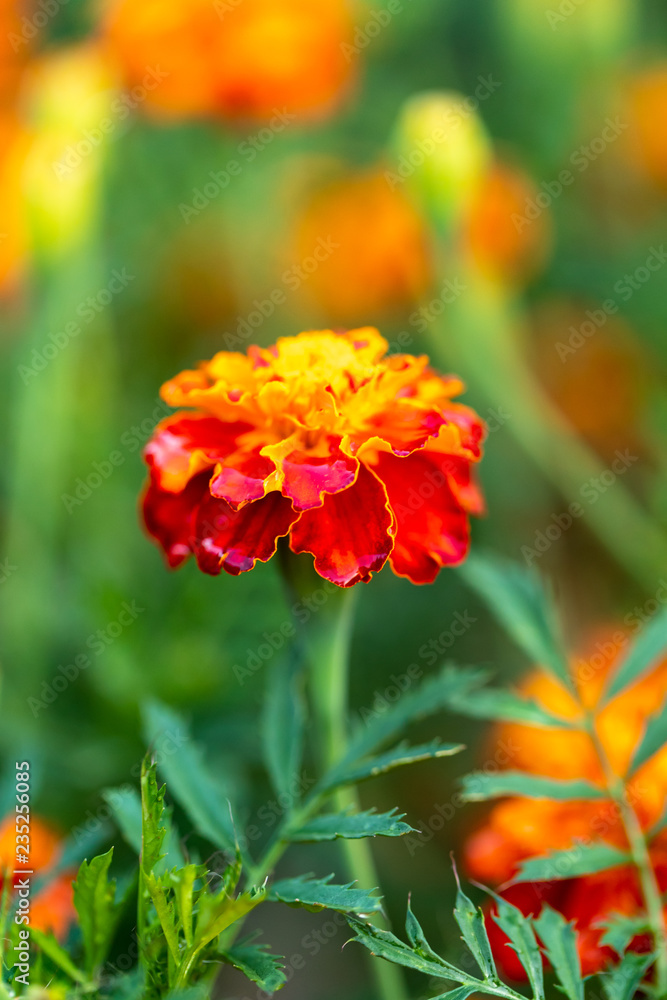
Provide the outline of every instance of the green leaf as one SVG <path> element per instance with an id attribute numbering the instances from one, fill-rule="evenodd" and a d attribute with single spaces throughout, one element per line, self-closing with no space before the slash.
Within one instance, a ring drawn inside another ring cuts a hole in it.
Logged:
<path id="1" fill-rule="evenodd" d="M 170 883 L 173 888 L 178 911 L 179 920 L 182 927 L 187 946 L 190 947 L 193 943 L 193 918 L 195 883 L 198 879 L 202 879 L 205 875 L 207 870 L 205 865 L 189 864 L 180 869 L 170 872 Z"/>
<path id="2" fill-rule="evenodd" d="M 410 899 L 408 899 L 406 918 L 406 932 L 410 943 L 413 949 L 423 958 L 430 959 L 442 964 L 443 960 L 432 948 L 427 940 L 423 930 L 412 910 Z"/>
<path id="3" fill-rule="evenodd" d="M 364 945 L 373 955 L 395 964 L 414 969 L 430 976 L 457 981 L 466 981 L 469 977 L 439 958 L 426 958 L 391 933 L 349 915 L 346 920 L 355 934 L 354 940 Z"/>
<path id="4" fill-rule="evenodd" d="M 542 957 L 530 921 L 522 914 L 520 910 L 501 897 L 487 889 L 496 902 L 497 912 L 493 915 L 493 919 L 510 940 L 510 945 L 516 953 L 527 975 L 532 988 L 535 1000 L 545 1000 L 543 977 L 543 966 Z"/>
<path id="5" fill-rule="evenodd" d="M 533 923 L 544 946 L 545 951 L 568 1000 L 584 1000 L 584 986 L 581 975 L 581 969 L 577 946 L 577 940 L 574 928 L 560 913 L 545 905 L 537 918 Z"/>
<path id="6" fill-rule="evenodd" d="M 267 951 L 268 945 L 252 943 L 256 940 L 256 934 L 220 954 L 222 958 L 242 972 L 263 991 L 272 993 L 280 989 L 287 982 L 282 956 L 274 955 Z"/>
<path id="7" fill-rule="evenodd" d="M 520 863 L 519 872 L 513 877 L 512 882 L 550 881 L 597 873 L 620 865 L 632 863 L 630 854 L 603 843 L 596 843 L 588 845 L 575 843 L 569 848 L 551 852 L 545 855 L 527 859 Z"/>
<path id="8" fill-rule="evenodd" d="M 517 795 L 532 798 L 541 798 L 556 800 L 598 799 L 606 797 L 605 792 L 598 787 L 584 780 L 563 781 L 519 771 L 507 771 L 490 774 L 479 772 L 472 772 L 462 778 L 463 790 L 463 798 L 467 801 L 480 801 L 492 798 Z"/>
<path id="9" fill-rule="evenodd" d="M 227 893 L 225 886 L 221 891 L 215 894 L 202 894 L 199 899 L 197 919 L 193 948 L 198 952 L 226 929 L 243 918 L 257 906 L 267 898 L 264 888 L 250 890 L 240 894 L 235 898 Z"/>
<path id="10" fill-rule="evenodd" d="M 667 646 L 667 609 L 663 609 L 644 627 L 631 647 L 616 669 L 610 672 L 601 705 L 607 702 L 636 681 L 655 664 L 658 658 L 664 653 Z"/>
<path id="11" fill-rule="evenodd" d="M 131 848 L 139 855 L 141 851 L 142 835 L 142 809 L 140 796 L 134 788 L 128 786 L 115 789 L 107 789 L 101 795 L 112 809 L 119 827 L 124 838 Z M 165 855 L 156 870 L 160 873 L 174 867 L 183 867 L 185 863 L 181 851 L 177 833 L 173 828 L 170 820 L 171 810 L 165 807 L 162 819 L 165 829 Z"/>
<path id="12" fill-rule="evenodd" d="M 76 967 L 65 950 L 60 946 L 52 934 L 48 934 L 31 926 L 29 930 L 31 937 L 45 955 L 74 981 L 83 984 L 87 982 L 87 976 Z"/>
<path id="13" fill-rule="evenodd" d="M 413 746 L 404 741 L 393 749 L 354 764 L 338 765 L 324 777 L 319 786 L 321 790 L 334 788 L 341 785 L 354 784 L 398 767 L 426 760 L 456 754 L 465 748 L 462 744 L 442 744 L 438 738 L 429 743 Z"/>
<path id="14" fill-rule="evenodd" d="M 113 847 L 106 854 L 93 858 L 89 863 L 84 860 L 80 866 L 74 886 L 74 903 L 78 916 L 83 939 L 86 971 L 91 978 L 95 972 L 106 960 L 121 913 L 121 907 L 115 903 L 116 889 L 116 881 L 109 881 L 108 874 L 113 855 Z"/>
<path id="15" fill-rule="evenodd" d="M 465 1000 L 477 992 L 478 988 L 475 986 L 459 986 L 459 987 L 433 998 L 433 1000 Z"/>
<path id="16" fill-rule="evenodd" d="M 600 940 L 600 945 L 611 947 L 619 956 L 624 953 L 635 936 L 650 931 L 650 924 L 646 914 L 630 916 L 618 913 L 613 913 L 599 921 L 599 925 L 606 929 Z"/>
<path id="17" fill-rule="evenodd" d="M 525 698 L 517 692 L 498 688 L 482 688 L 471 692 L 465 692 L 453 699 L 451 707 L 462 714 L 477 718 L 513 722 L 543 728 L 556 728 L 571 729 L 576 727 L 571 721 L 552 714 L 532 699 Z"/>
<path id="18" fill-rule="evenodd" d="M 292 798 L 301 763 L 305 717 L 305 709 L 302 689 L 301 660 L 298 652 L 292 646 L 289 652 L 272 665 L 267 686 L 263 722 L 264 757 L 276 794 L 285 794 Z"/>
<path id="19" fill-rule="evenodd" d="M 199 833 L 217 846 L 232 853 L 236 852 L 236 836 L 231 815 L 228 797 L 203 760 L 202 752 L 193 741 L 183 720 L 179 715 L 160 703 L 153 702 L 144 707 L 144 715 L 147 734 L 151 742 L 171 740 L 174 748 L 168 753 L 163 744 L 160 756 L 160 772 L 168 784 L 171 796 L 182 806 Z"/>
<path id="20" fill-rule="evenodd" d="M 612 966 L 600 976 L 601 984 L 607 1000 L 632 1000 L 635 996 L 640 983 L 651 964 L 655 961 L 655 954 L 651 953 L 642 954 L 634 952 L 627 952 L 617 966 Z"/>
<path id="21" fill-rule="evenodd" d="M 642 738 L 634 753 L 630 767 L 630 774 L 634 773 L 656 753 L 664 747 L 667 742 L 667 699 L 658 711 L 649 718 Z"/>
<path id="22" fill-rule="evenodd" d="M 401 733 L 409 723 L 451 707 L 454 699 L 482 685 L 489 678 L 489 672 L 474 668 L 460 669 L 447 664 L 436 674 L 419 683 L 416 679 L 414 689 L 407 688 L 401 697 L 387 709 L 367 709 L 360 712 L 361 723 L 353 734 L 346 754 L 341 763 L 345 766 L 374 751 Z"/>
<path id="23" fill-rule="evenodd" d="M 475 906 L 469 898 L 462 890 L 456 866 L 454 864 L 454 871 L 457 887 L 456 905 L 454 911 L 454 916 L 462 934 L 463 939 L 474 957 L 486 980 L 498 981 L 498 975 L 485 925 L 484 919 L 481 909 Z"/>
<path id="24" fill-rule="evenodd" d="M 344 913 L 358 913 L 362 914 L 381 911 L 381 898 L 371 895 L 372 890 L 368 890 L 352 888 L 353 882 L 343 885 L 331 884 L 333 874 L 319 880 L 311 875 L 277 881 L 270 887 L 268 899 L 306 908 L 315 911 L 326 908 Z"/>
<path id="25" fill-rule="evenodd" d="M 412 827 L 401 821 L 405 814 L 399 814 L 395 808 L 386 813 L 377 813 L 373 810 L 352 814 L 341 813 L 324 815 L 314 818 L 302 827 L 290 832 L 289 839 L 296 842 L 333 840 L 338 838 L 355 839 L 378 836 L 397 837 L 415 831 Z"/>
<path id="26" fill-rule="evenodd" d="M 466 583 L 478 592 L 495 616 L 526 654 L 531 662 L 544 668 L 571 690 L 572 686 L 568 663 L 553 602 L 537 572 L 500 557 L 473 555 L 458 569 Z"/>

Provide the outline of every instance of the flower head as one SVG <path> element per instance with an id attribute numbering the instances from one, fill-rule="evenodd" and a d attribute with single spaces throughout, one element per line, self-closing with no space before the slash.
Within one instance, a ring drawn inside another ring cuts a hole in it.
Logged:
<path id="1" fill-rule="evenodd" d="M 524 859 L 571 848 L 577 841 L 587 844 L 601 840 L 623 850 L 628 848 L 624 827 L 616 805 L 608 799 L 558 801 L 509 798 L 494 806 L 484 825 L 470 837 L 466 846 L 466 864 L 472 876 L 497 886 L 511 879 Z M 667 693 L 667 661 L 595 713 L 596 731 L 613 771 L 624 781 L 627 793 L 644 831 L 657 826 L 667 801 L 667 745 L 658 751 L 629 778 L 632 758 L 650 716 L 661 706 Z M 501 893 L 526 913 L 538 913 L 545 901 L 575 923 L 580 958 L 584 975 L 600 970 L 613 956 L 611 949 L 600 944 L 604 932 L 600 921 L 616 912 L 634 916 L 642 910 L 642 896 L 635 868 L 619 866 L 597 874 L 540 883 L 520 883 Z M 504 724 L 497 734 L 513 752 L 509 767 L 562 780 L 584 779 L 603 788 L 604 778 L 594 744 L 585 732 L 562 729 L 542 729 L 516 724 Z M 579 695 L 586 708 L 596 710 L 604 679 L 620 648 L 613 640 L 625 634 L 618 632 L 598 642 L 590 657 L 578 664 Z M 529 677 L 521 689 L 551 713 L 575 723 L 582 713 L 572 697 L 558 682 L 539 672 Z M 519 961 L 505 944 L 506 939 L 492 920 L 487 925 L 498 960 L 513 978 L 523 978 Z M 661 890 L 667 890 L 667 831 L 652 840 L 651 857 Z M 643 941 L 638 938 L 631 947 L 643 950 Z"/>
<path id="2" fill-rule="evenodd" d="M 151 474 L 142 505 L 148 531 L 159 542 L 173 568 L 193 553 L 201 570 L 211 574 L 244 572 L 275 554 L 278 538 L 288 536 L 292 552 L 313 554 L 317 573 L 341 587 L 367 580 L 389 560 L 394 572 L 419 584 L 433 581 L 441 567 L 463 561 L 469 547 L 469 514 L 482 512 L 482 498 L 472 476 L 471 465 L 479 459 L 483 425 L 476 413 L 452 399 L 464 389 L 457 377 L 436 375 L 425 356 L 387 355 L 387 341 L 372 327 L 345 332 L 319 331 L 283 338 L 268 349 L 251 346 L 246 353 L 221 352 L 194 371 L 184 371 L 163 386 L 162 397 L 171 406 L 188 408 L 160 422 L 144 453 Z"/>

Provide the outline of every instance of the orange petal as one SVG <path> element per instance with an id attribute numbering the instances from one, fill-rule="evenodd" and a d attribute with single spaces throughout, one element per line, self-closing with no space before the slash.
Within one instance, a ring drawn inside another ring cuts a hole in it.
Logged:
<path id="1" fill-rule="evenodd" d="M 162 489 L 171 492 L 180 492 L 196 474 L 222 461 L 238 448 L 237 440 L 240 435 L 251 429 L 251 425 L 241 422 L 225 423 L 213 417 L 203 415 L 178 413 L 167 418 L 159 424 L 144 451 L 146 462 L 153 471 L 156 481 Z"/>

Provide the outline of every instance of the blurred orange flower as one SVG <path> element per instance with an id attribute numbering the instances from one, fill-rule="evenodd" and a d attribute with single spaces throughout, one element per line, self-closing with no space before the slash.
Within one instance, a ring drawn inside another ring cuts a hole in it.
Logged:
<path id="1" fill-rule="evenodd" d="M 394 572 L 417 583 L 432 582 L 442 567 L 463 561 L 469 546 L 468 514 L 481 512 L 482 500 L 470 468 L 481 456 L 482 423 L 473 410 L 452 401 L 464 388 L 457 377 L 436 375 L 425 356 L 387 355 L 388 342 L 373 328 L 337 334 L 329 330 L 282 338 L 271 348 L 250 347 L 246 354 L 221 352 L 194 371 L 184 371 L 163 386 L 162 397 L 169 405 L 189 407 L 161 422 L 144 452 L 151 476 L 143 501 L 144 522 L 175 568 L 192 553 L 203 572 L 238 574 L 275 555 L 278 538 L 289 535 L 292 552 L 314 554 L 317 573 L 341 587 L 367 580 L 389 560 Z"/>
<path id="2" fill-rule="evenodd" d="M 526 206 L 533 201 L 537 193 L 536 187 L 526 174 L 505 164 L 497 163 L 485 175 L 473 196 L 464 224 L 464 237 L 475 265 L 485 276 L 507 284 L 522 284 L 539 272 L 544 265 L 550 247 L 551 237 L 550 215 L 542 210 L 532 219 L 526 216 Z"/>
<path id="3" fill-rule="evenodd" d="M 659 186 L 667 186 L 667 131 L 664 126 L 667 115 L 667 62 L 662 62 L 636 74 L 629 84 L 629 113 L 631 128 L 631 142 L 629 148 L 635 160 L 643 171 Z"/>
<path id="4" fill-rule="evenodd" d="M 21 276 L 28 249 L 28 225 L 23 200 L 22 184 L 25 161 L 29 145 L 29 137 L 13 113 L 0 113 L 0 220 L 0 294 L 13 292 Z"/>
<path id="5" fill-rule="evenodd" d="M 384 317 L 396 311 L 409 309 L 429 287 L 432 277 L 432 265 L 426 226 L 403 192 L 396 187 L 392 188 L 381 169 L 373 169 L 336 179 L 316 191 L 305 208 L 298 225 L 297 244 L 300 258 L 305 258 L 323 235 L 336 247 L 326 262 L 309 277 L 307 288 L 318 301 L 327 316 L 342 324 L 356 323 L 364 316 Z"/>
<path id="6" fill-rule="evenodd" d="M 577 841 L 587 843 L 601 840 L 622 848 L 628 845 L 617 807 L 609 800 L 561 802 L 510 797 L 494 807 L 483 826 L 467 840 L 466 864 L 473 877 L 499 886 L 511 879 L 522 860 L 571 847 Z M 627 780 L 631 759 L 651 715 L 660 708 L 667 694 L 667 660 L 596 713 L 596 731 L 614 773 L 625 779 L 627 793 L 644 831 L 658 823 L 667 802 L 667 744 Z M 599 944 L 603 931 L 598 922 L 614 912 L 633 914 L 642 910 L 641 893 L 635 869 L 621 866 L 598 874 L 542 883 L 515 884 L 501 893 L 527 913 L 538 913 L 545 901 L 575 922 L 584 975 L 600 969 L 614 956 L 612 950 Z M 604 782 L 600 763 L 594 745 L 587 734 L 560 729 L 545 729 L 505 723 L 498 728 L 498 736 L 513 746 L 512 768 L 563 780 L 584 779 L 603 787 Z M 605 677 L 629 638 L 620 630 L 598 642 L 586 658 L 575 663 L 575 677 L 582 702 L 588 709 L 596 709 Z M 529 676 L 520 689 L 552 713 L 569 720 L 576 720 L 581 712 L 572 696 L 557 682 L 541 672 Z M 512 978 L 524 978 L 517 958 L 504 944 L 506 939 L 492 920 L 486 921 L 499 961 Z M 650 851 L 661 890 L 667 890 L 667 830 L 654 839 Z M 642 940 L 633 945 L 641 949 Z"/>
<path id="7" fill-rule="evenodd" d="M 75 917 L 72 883 L 74 872 L 59 874 L 50 880 L 45 887 L 38 891 L 30 900 L 30 925 L 45 932 L 52 931 L 58 938 L 63 938 Z M 57 863 L 61 853 L 59 837 L 49 825 L 33 815 L 30 820 L 30 844 L 29 867 L 33 874 L 32 879 L 43 875 Z M 16 888 L 21 878 L 21 867 L 16 860 L 16 816 L 10 815 L 0 823 L 0 889 L 5 878 L 14 872 L 13 883 Z"/>
<path id="8" fill-rule="evenodd" d="M 124 69 L 128 87 L 137 89 L 138 98 L 153 113 L 169 116 L 221 115 L 228 118 L 268 120 L 278 111 L 296 115 L 323 113 L 338 101 L 351 76 L 352 62 L 345 54 L 353 30 L 347 0 L 110 0 L 102 26 L 106 39 Z"/>

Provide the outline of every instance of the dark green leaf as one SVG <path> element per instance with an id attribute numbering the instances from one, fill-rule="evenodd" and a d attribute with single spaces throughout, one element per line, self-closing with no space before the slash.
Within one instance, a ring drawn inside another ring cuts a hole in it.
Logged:
<path id="1" fill-rule="evenodd" d="M 533 726 L 551 728 L 575 728 L 571 721 L 552 714 L 543 708 L 535 701 L 524 697 L 518 693 L 509 690 L 494 688 L 483 688 L 470 692 L 466 692 L 454 697 L 451 707 L 462 714 L 478 718 L 514 722 Z"/>
<path id="2" fill-rule="evenodd" d="M 482 772 L 473 772 L 462 779 L 463 789 L 463 798 L 467 801 L 479 801 L 498 797 L 518 795 L 533 798 L 542 798 L 554 800 L 598 799 L 606 797 L 604 792 L 596 786 L 584 780 L 563 781 L 519 771 L 506 771 L 493 774 Z"/>
<path id="3" fill-rule="evenodd" d="M 381 910 L 381 898 L 371 895 L 372 890 L 368 890 L 352 888 L 353 883 L 343 885 L 331 884 L 333 874 L 321 879 L 310 876 L 306 876 L 278 881 L 271 886 L 268 895 L 269 899 L 317 911 L 325 908 L 346 913 L 357 913 L 364 914 Z"/>
<path id="4" fill-rule="evenodd" d="M 546 855 L 527 859 L 520 863 L 519 873 L 513 877 L 512 882 L 550 881 L 591 874 L 631 862 L 631 856 L 627 853 L 603 843 L 595 843 L 590 845 L 575 844 L 570 848 L 552 852 Z"/>
<path id="5" fill-rule="evenodd" d="M 194 942 L 195 949 L 200 950 L 230 926 L 242 919 L 258 905 L 267 898 L 265 889 L 253 889 L 234 897 L 228 893 L 227 888 L 223 885 L 222 890 L 215 894 L 205 893 L 200 896 L 198 906 L 198 911 Z"/>
<path id="6" fill-rule="evenodd" d="M 301 665 L 298 652 L 293 649 L 271 666 L 264 708 L 263 734 L 266 765 L 277 793 L 292 797 L 301 762 L 305 713 L 302 690 Z"/>
<path id="7" fill-rule="evenodd" d="M 29 927 L 31 937 L 45 955 L 74 981 L 83 984 L 87 981 L 86 975 L 75 966 L 68 954 L 59 944 L 52 934 L 48 934 L 34 927 Z"/>
<path id="8" fill-rule="evenodd" d="M 469 977 L 441 959 L 427 958 L 418 953 L 391 933 L 361 920 L 348 916 L 348 923 L 355 934 L 355 940 L 364 945 L 373 955 L 404 967 L 414 969 L 430 976 L 457 981 L 466 981 Z"/>
<path id="9" fill-rule="evenodd" d="M 652 667 L 667 648 L 667 609 L 663 609 L 645 626 L 621 662 L 610 674 L 604 694 L 602 703 L 606 702 L 639 679 L 642 675 Z"/>
<path id="10" fill-rule="evenodd" d="M 560 913 L 545 905 L 538 918 L 534 920 L 534 925 L 543 944 L 546 954 L 567 997 L 571 1000 L 584 1000 L 584 986 L 581 975 L 581 969 L 577 947 L 577 938 L 573 927 Z"/>
<path id="11" fill-rule="evenodd" d="M 104 790 L 103 797 L 112 809 L 119 827 L 126 841 L 139 856 L 141 852 L 142 824 L 142 815 L 141 798 L 134 788 L 128 786 L 120 788 Z M 165 807 L 162 816 L 162 822 L 166 831 L 164 845 L 165 853 L 156 870 L 160 873 L 170 868 L 183 866 L 185 862 L 181 851 L 177 834 L 171 824 L 171 810 Z"/>
<path id="12" fill-rule="evenodd" d="M 600 977 L 602 988 L 608 1000 L 633 1000 L 637 992 L 638 987 L 649 967 L 655 959 L 655 955 L 651 953 L 641 954 L 634 952 L 627 952 L 617 966 L 613 966 Z"/>
<path id="13" fill-rule="evenodd" d="M 423 958 L 435 961 L 442 966 L 443 960 L 431 947 L 419 922 L 412 911 L 410 900 L 408 900 L 406 919 L 406 932 L 410 943 L 413 949 Z"/>
<path id="14" fill-rule="evenodd" d="M 454 870 L 457 886 L 457 892 L 454 916 L 462 934 L 463 939 L 474 957 L 486 980 L 498 980 L 497 972 L 485 926 L 484 918 L 480 909 L 476 907 L 462 890 L 455 864 Z"/>
<path id="15" fill-rule="evenodd" d="M 637 770 L 655 754 L 664 747 L 667 742 L 667 699 L 658 711 L 648 718 L 643 736 L 632 758 L 630 769 L 631 774 Z"/>
<path id="16" fill-rule="evenodd" d="M 412 827 L 401 821 L 404 815 L 394 809 L 386 813 L 377 813 L 373 810 L 352 814 L 330 814 L 317 817 L 298 829 L 291 832 L 288 839 L 296 842 L 333 840 L 338 838 L 355 839 L 378 836 L 397 837 L 414 831 Z"/>
<path id="17" fill-rule="evenodd" d="M 433 1000 L 467 1000 L 467 998 L 478 992 L 478 988 L 475 986 L 459 986 L 459 987 L 433 998 Z"/>
<path id="18" fill-rule="evenodd" d="M 496 617 L 526 654 L 532 664 L 537 664 L 547 670 L 568 688 L 572 686 L 568 663 L 553 602 L 537 572 L 500 557 L 473 555 L 458 569 L 466 582 L 480 594 Z"/>
<path id="19" fill-rule="evenodd" d="M 266 944 L 255 944 L 256 934 L 221 954 L 225 961 L 242 971 L 251 981 L 256 983 L 263 992 L 272 993 L 280 989 L 287 982 L 282 957 L 268 952 Z"/>
<path id="20" fill-rule="evenodd" d="M 460 744 L 445 744 L 436 739 L 430 743 L 413 746 L 404 741 L 392 750 L 353 764 L 339 765 L 325 776 L 320 786 L 321 789 L 328 789 L 347 784 L 354 784 L 398 767 L 434 758 L 456 754 L 465 748 Z"/>
<path id="21" fill-rule="evenodd" d="M 497 912 L 493 915 L 493 919 L 510 940 L 510 945 L 516 953 L 525 970 L 534 993 L 535 1000 L 545 1000 L 543 980 L 543 968 L 542 957 L 530 921 L 523 915 L 519 909 L 494 893 L 490 893 L 496 901 Z"/>
<path id="22" fill-rule="evenodd" d="M 627 916 L 619 913 L 613 913 L 609 916 L 604 918 L 599 921 L 600 926 L 606 928 L 600 940 L 600 945 L 610 947 L 620 955 L 624 953 L 635 936 L 650 931 L 650 925 L 646 915 Z"/>
<path id="23" fill-rule="evenodd" d="M 89 863 L 83 860 L 74 883 L 73 896 L 83 939 L 86 971 L 90 977 L 106 960 L 121 912 L 121 907 L 115 903 L 116 883 L 108 879 L 108 874 L 113 855 L 113 847 L 106 854 L 93 858 Z"/>
<path id="24" fill-rule="evenodd" d="M 235 853 L 236 839 L 228 797 L 205 763 L 201 751 L 193 741 L 185 724 L 179 715 L 160 703 L 150 703 L 145 709 L 147 735 L 152 742 L 161 742 L 159 770 L 168 784 L 170 793 L 185 810 L 198 832 L 218 847 Z"/>

